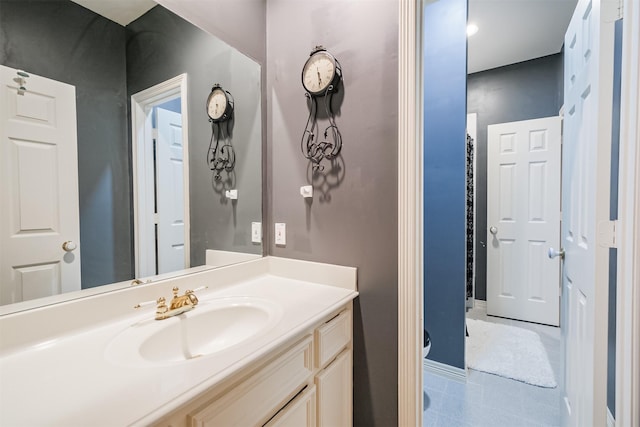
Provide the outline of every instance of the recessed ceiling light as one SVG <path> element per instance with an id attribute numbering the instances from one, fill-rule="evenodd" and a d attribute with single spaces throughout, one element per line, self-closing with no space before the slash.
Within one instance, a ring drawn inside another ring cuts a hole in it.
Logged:
<path id="1" fill-rule="evenodd" d="M 477 33 L 478 31 L 478 26 L 475 24 L 468 24 L 467 29 L 467 36 L 469 37 Z"/>

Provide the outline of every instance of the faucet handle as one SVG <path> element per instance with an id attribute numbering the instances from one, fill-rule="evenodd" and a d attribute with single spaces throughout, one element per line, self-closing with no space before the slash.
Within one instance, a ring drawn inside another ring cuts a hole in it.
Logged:
<path id="1" fill-rule="evenodd" d="M 154 304 L 156 304 L 159 306 L 165 303 L 165 298 L 161 297 L 156 300 L 152 300 L 141 302 L 133 306 L 134 309 L 137 309 L 146 306 Z"/>
<path id="2" fill-rule="evenodd" d="M 209 286 L 203 286 L 196 288 L 193 290 L 187 290 L 185 291 L 185 295 L 189 300 L 192 305 L 195 306 L 200 302 L 194 292 L 198 291 L 209 288 L 207 287 Z"/>
<path id="3" fill-rule="evenodd" d="M 157 301 L 155 300 L 151 300 L 147 301 L 141 302 L 133 306 L 134 309 L 138 309 L 139 308 L 157 303 Z"/>

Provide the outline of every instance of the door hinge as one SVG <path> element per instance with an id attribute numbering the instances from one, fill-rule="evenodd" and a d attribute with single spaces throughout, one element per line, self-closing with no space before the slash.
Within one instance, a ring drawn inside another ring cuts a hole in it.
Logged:
<path id="1" fill-rule="evenodd" d="M 153 223 L 155 224 L 159 224 L 159 215 L 158 213 L 154 213 L 153 216 Z"/>
<path id="2" fill-rule="evenodd" d="M 624 0 L 619 0 L 618 3 L 618 9 L 617 18 L 618 20 L 623 18 L 624 14 Z"/>
<path id="3" fill-rule="evenodd" d="M 152 138 L 156 140 L 158 139 L 158 130 L 157 128 L 153 128 L 152 131 Z"/>
<path id="4" fill-rule="evenodd" d="M 612 221 L 602 221 L 598 223 L 598 244 L 603 247 L 613 248 L 617 248 L 617 243 L 618 239 L 616 233 L 618 220 L 614 220 Z"/>

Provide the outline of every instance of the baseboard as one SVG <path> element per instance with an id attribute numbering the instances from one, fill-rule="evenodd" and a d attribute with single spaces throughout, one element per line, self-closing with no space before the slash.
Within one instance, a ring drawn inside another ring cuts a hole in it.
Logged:
<path id="1" fill-rule="evenodd" d="M 615 427 L 615 421 L 614 417 L 608 407 L 607 410 L 607 427 Z"/>
<path id="2" fill-rule="evenodd" d="M 453 380 L 465 383 L 466 381 L 466 370 L 431 360 L 427 359 L 424 359 L 424 369 L 428 371 Z"/>
<path id="3" fill-rule="evenodd" d="M 474 299 L 474 308 L 486 309 L 487 308 L 487 304 L 485 300 Z"/>

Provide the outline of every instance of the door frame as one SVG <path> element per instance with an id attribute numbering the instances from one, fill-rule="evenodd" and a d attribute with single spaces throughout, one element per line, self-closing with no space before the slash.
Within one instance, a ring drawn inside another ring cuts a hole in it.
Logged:
<path id="1" fill-rule="evenodd" d="M 618 218 L 616 238 L 618 248 L 616 322 L 616 399 L 615 417 L 617 425 L 640 425 L 640 289 L 633 284 L 640 283 L 640 266 L 638 260 L 640 256 L 640 86 L 640 4 L 634 0 L 624 0 L 623 9 L 623 34 L 620 149 Z"/>
<path id="2" fill-rule="evenodd" d="M 185 267 L 190 268 L 190 234 L 189 197 L 189 158 L 187 74 L 184 73 L 173 78 L 137 93 L 131 96 L 132 152 L 133 211 L 134 237 L 135 277 L 147 276 L 146 272 L 151 268 L 155 268 L 155 246 L 149 243 L 155 241 L 155 223 L 150 220 L 154 205 L 154 193 L 149 188 L 153 189 L 154 173 L 152 159 L 152 141 L 154 137 L 151 119 L 153 107 L 180 96 L 183 133 L 183 165 L 184 215 L 185 237 Z"/>
<path id="3" fill-rule="evenodd" d="M 424 321 L 423 308 L 423 184 L 423 114 L 422 95 L 423 91 L 422 62 L 423 10 L 427 0 L 399 0 L 398 91 L 398 312 L 398 426 L 421 426 L 423 414 L 423 371 L 422 354 Z"/>
<path id="4" fill-rule="evenodd" d="M 398 145 L 398 389 L 398 426 L 421 425 L 423 409 L 423 377 L 422 366 L 423 292 L 422 239 L 416 236 L 422 236 L 422 100 L 417 94 L 422 94 L 422 17 L 424 5 L 430 0 L 399 0 Z M 618 425 L 640 425 L 640 329 L 640 289 L 634 289 L 634 283 L 640 282 L 640 212 L 640 112 L 640 4 L 634 4 L 634 0 L 622 0 L 625 20 L 623 32 L 623 62 L 622 81 L 619 201 L 617 313 L 616 408 L 616 421 Z"/>

